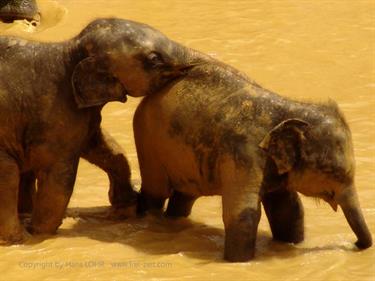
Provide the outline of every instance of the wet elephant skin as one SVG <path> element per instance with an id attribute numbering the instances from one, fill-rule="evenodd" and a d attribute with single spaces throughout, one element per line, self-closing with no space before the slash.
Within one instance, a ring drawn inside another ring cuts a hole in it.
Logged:
<path id="1" fill-rule="evenodd" d="M 59 43 L 45 43 L 29 41 L 14 37 L 0 37 L 0 204 L 2 208 L 0 212 L 0 240 L 6 243 L 22 242 L 24 231 L 18 218 L 18 212 L 32 212 L 31 223 L 28 229 L 33 233 L 54 233 L 61 223 L 74 186 L 79 158 L 84 158 L 102 169 L 108 174 L 110 181 L 109 197 L 114 209 L 121 210 L 118 215 L 127 216 L 135 215 L 136 205 L 136 195 L 130 183 L 130 169 L 124 153 L 115 140 L 101 129 L 101 109 L 107 102 L 114 101 L 125 102 L 127 95 L 138 97 L 150 94 L 185 74 L 191 63 L 180 49 L 180 45 L 170 40 L 158 31 L 147 25 L 126 20 L 116 19 L 98 19 L 89 24 L 81 33 L 71 40 Z M 37 192 L 35 186 L 37 180 Z"/>
<path id="2" fill-rule="evenodd" d="M 297 192 L 325 200 L 335 211 L 338 205 L 343 209 L 350 226 L 358 239 L 357 246 L 362 249 L 372 246 L 372 239 L 362 214 L 354 187 L 354 157 L 350 130 L 336 103 L 311 103 L 295 101 L 276 94 L 262 87 L 243 74 L 229 66 L 208 58 L 206 62 L 190 70 L 188 76 L 154 95 L 146 97 L 138 107 L 134 119 L 134 131 L 142 179 L 140 212 L 162 208 L 166 199 L 169 198 L 166 214 L 173 217 L 188 216 L 196 199 L 203 195 L 222 195 L 223 215 L 225 230 L 225 243 L 224 258 L 229 261 L 246 261 L 254 258 L 256 235 L 262 202 L 269 221 L 274 239 L 287 242 L 298 243 L 304 239 L 304 223 L 303 208 Z"/>

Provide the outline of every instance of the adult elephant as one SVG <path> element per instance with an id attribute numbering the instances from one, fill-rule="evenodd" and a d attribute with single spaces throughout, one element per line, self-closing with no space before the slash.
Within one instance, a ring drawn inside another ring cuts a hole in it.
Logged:
<path id="1" fill-rule="evenodd" d="M 125 157 L 100 128 L 102 106 L 111 100 L 125 102 L 127 95 L 135 97 L 151 94 L 186 73 L 192 63 L 183 51 L 182 47 L 151 27 L 140 23 L 118 19 L 100 19 L 91 23 L 76 37 L 68 41 L 59 43 L 44 43 L 29 41 L 13 37 L 0 37 L 0 233 L 0 239 L 6 242 L 17 242 L 23 238 L 23 229 L 18 219 L 17 206 L 19 188 L 32 186 L 35 176 L 38 184 L 32 214 L 30 230 L 34 233 L 54 233 L 61 223 L 73 189 L 79 158 L 83 157 L 107 171 L 112 179 L 113 186 L 111 198 L 114 205 L 124 205 L 134 209 L 135 195 L 129 182 L 130 171 Z"/>
<path id="2" fill-rule="evenodd" d="M 4 21 L 11 21 L 21 19 L 25 19 L 30 20 L 34 19 L 36 15 L 38 12 L 38 8 L 36 3 L 35 0 L 1 0 L 0 5 L 0 18 Z"/>
<path id="3" fill-rule="evenodd" d="M 335 211 L 340 204 L 348 222 L 358 239 L 356 245 L 362 249 L 372 246 L 372 238 L 362 214 L 354 185 L 354 157 L 350 130 L 342 114 L 335 103 L 319 104 L 293 101 L 266 90 L 231 67 L 209 59 L 204 64 L 194 67 L 185 78 L 153 95 L 145 97 L 137 109 L 134 118 L 134 131 L 142 181 L 140 200 L 140 211 L 163 208 L 165 199 L 169 198 L 166 214 L 173 217 L 188 216 L 195 200 L 201 195 L 222 195 L 223 217 L 225 229 L 225 259 L 234 262 L 247 261 L 254 257 L 256 234 L 261 211 L 260 202 L 264 205 L 274 238 L 282 241 L 297 243 L 304 239 L 303 207 L 297 193 L 322 199 L 329 203 Z"/>

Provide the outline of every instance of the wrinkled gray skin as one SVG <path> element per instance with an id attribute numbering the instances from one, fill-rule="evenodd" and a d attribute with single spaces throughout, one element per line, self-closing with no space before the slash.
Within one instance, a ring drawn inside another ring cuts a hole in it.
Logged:
<path id="1" fill-rule="evenodd" d="M 25 19 L 30 20 L 34 19 L 38 12 L 38 8 L 36 3 L 35 0 L 0 0 L 0 19 L 6 22 L 7 22 L 20 19 Z"/>
<path id="2" fill-rule="evenodd" d="M 76 37 L 63 43 L 44 43 L 28 41 L 13 37 L 0 37 L 0 232 L 0 239 L 8 243 L 17 242 L 23 239 L 23 229 L 19 221 L 17 210 L 28 211 L 33 207 L 30 230 L 34 233 L 54 233 L 61 223 L 73 189 L 79 158 L 83 157 L 107 172 L 111 181 L 110 200 L 115 207 L 127 207 L 135 213 L 136 195 L 130 184 L 130 169 L 122 150 L 114 140 L 100 128 L 102 106 L 111 100 L 125 102 L 127 95 L 136 97 L 150 94 L 185 74 L 191 63 L 179 51 L 180 45 L 171 41 L 158 31 L 144 24 L 118 19 L 100 19 L 91 23 Z M 35 179 L 37 179 L 38 187 L 33 204 L 31 198 L 35 190 Z M 20 203 L 16 204 L 20 195 Z"/>
<path id="3" fill-rule="evenodd" d="M 372 239 L 361 211 L 354 186 L 354 161 L 351 134 L 342 114 L 335 103 L 319 104 L 299 102 L 282 97 L 263 88 L 231 67 L 211 60 L 191 70 L 187 76 L 169 88 L 143 99 L 136 112 L 134 119 L 134 130 L 142 180 L 140 211 L 163 208 L 165 199 L 170 198 L 166 214 L 173 217 L 188 216 L 195 200 L 201 195 L 222 195 L 223 217 L 225 228 L 225 259 L 234 262 L 248 261 L 254 257 L 256 234 L 261 212 L 260 202 L 264 205 L 274 239 L 295 243 L 301 242 L 304 238 L 304 221 L 303 208 L 297 192 L 324 200 L 330 204 L 334 210 L 340 205 L 350 226 L 358 238 L 356 245 L 362 249 L 372 246 Z"/>

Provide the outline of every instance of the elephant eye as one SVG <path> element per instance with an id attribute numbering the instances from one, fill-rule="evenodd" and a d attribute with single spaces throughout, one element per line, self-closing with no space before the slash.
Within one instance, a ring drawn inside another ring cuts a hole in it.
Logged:
<path id="1" fill-rule="evenodd" d="M 159 66 L 164 64 L 163 58 L 162 58 L 161 54 L 160 54 L 156 52 L 152 52 L 147 55 L 147 60 L 151 65 L 155 66 Z"/>

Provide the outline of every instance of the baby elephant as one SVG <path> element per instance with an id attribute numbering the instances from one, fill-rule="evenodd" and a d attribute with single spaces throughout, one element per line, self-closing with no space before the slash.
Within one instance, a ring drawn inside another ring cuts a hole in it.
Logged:
<path id="1" fill-rule="evenodd" d="M 38 10 L 37 5 L 35 0 L 1 0 L 0 3 L 0 20 L 2 20 L 6 22 L 10 22 L 14 20 L 21 19 L 33 20 L 36 16 L 38 12 Z"/>
<path id="2" fill-rule="evenodd" d="M 79 158 L 82 157 L 104 169 L 109 175 L 111 182 L 110 198 L 114 206 L 128 206 L 135 211 L 136 196 L 129 182 L 130 172 L 127 160 L 116 143 L 100 129 L 102 107 L 109 101 L 118 101 L 125 102 L 127 95 L 136 97 L 150 94 L 185 74 L 191 63 L 183 53 L 179 51 L 179 45 L 171 41 L 156 30 L 146 25 L 130 21 L 117 19 L 100 19 L 91 23 L 76 37 L 68 41 L 59 43 L 43 43 L 28 41 L 12 37 L 0 37 L 0 234 L 0 239 L 8 243 L 21 241 L 23 237 L 23 230 L 18 219 L 17 204 L 19 192 L 21 204 L 28 201 L 36 178 L 38 185 L 33 208 L 30 230 L 34 233 L 54 233 L 61 223 L 73 189 Z"/>
<path id="3" fill-rule="evenodd" d="M 165 200 L 169 198 L 166 215 L 176 217 L 189 215 L 194 201 L 201 195 L 222 195 L 223 217 L 225 229 L 225 259 L 234 262 L 248 261 L 254 257 L 256 234 L 261 212 L 261 201 L 264 206 L 271 228 L 274 239 L 295 243 L 301 242 L 304 238 L 303 208 L 297 192 L 325 200 L 336 212 L 337 204 L 341 207 L 350 226 L 358 238 L 356 245 L 362 249 L 372 246 L 372 238 L 361 212 L 354 185 L 354 173 L 355 167 L 350 129 L 335 103 L 319 104 L 299 102 L 282 97 L 263 88 L 229 66 L 207 59 L 206 63 L 194 67 L 184 79 L 154 95 L 145 97 L 137 109 L 134 120 L 134 130 L 142 181 L 140 204 L 141 211 L 162 208 Z"/>

